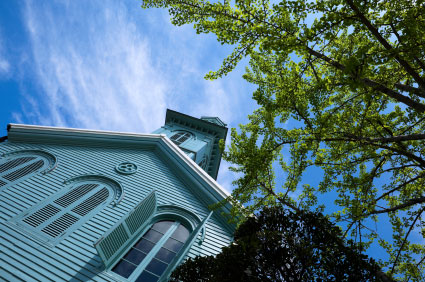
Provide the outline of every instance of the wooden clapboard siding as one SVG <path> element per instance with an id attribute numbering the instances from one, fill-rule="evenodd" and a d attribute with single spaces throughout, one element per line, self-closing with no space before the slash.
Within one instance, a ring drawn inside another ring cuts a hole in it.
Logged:
<path id="1" fill-rule="evenodd" d="M 188 180 L 172 167 L 166 158 L 151 147 L 117 146 L 83 145 L 38 144 L 15 142 L 0 143 L 0 154 L 20 150 L 42 150 L 53 154 L 57 159 L 57 168 L 46 174 L 38 173 L 12 186 L 0 190 L 0 250 L 2 255 L 0 259 L 0 280 L 9 281 L 111 281 L 111 277 L 103 271 L 103 265 L 93 245 L 101 236 L 130 211 L 154 189 L 156 190 L 158 205 L 176 204 L 198 215 L 201 219 L 206 217 L 209 213 L 207 202 L 203 199 L 200 191 L 201 187 L 196 187 L 196 181 Z M 81 225 L 55 246 L 49 246 L 33 238 L 30 233 L 26 233 L 15 227 L 10 221 L 37 204 L 69 188 L 64 182 L 70 178 L 87 174 L 104 176 L 115 180 L 121 184 L 125 194 L 120 203 L 116 206 L 109 204 Z M 215 214 L 207 221 L 205 238 L 202 244 L 195 243 L 187 253 L 185 258 L 200 255 L 215 255 L 232 240 L 231 231 L 219 214 Z M 115 170 L 115 165 L 126 161 L 135 162 L 138 167 L 138 172 L 132 175 L 118 174 Z"/>

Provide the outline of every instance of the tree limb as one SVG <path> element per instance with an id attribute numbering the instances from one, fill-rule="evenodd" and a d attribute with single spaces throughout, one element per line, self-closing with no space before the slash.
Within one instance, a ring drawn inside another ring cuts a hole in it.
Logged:
<path id="1" fill-rule="evenodd" d="M 360 82 L 361 82 L 365 85 L 373 88 L 378 91 L 385 94 L 390 97 L 412 108 L 421 113 L 425 113 L 425 105 L 421 103 L 415 101 L 406 96 L 403 95 L 398 92 L 391 89 L 382 84 L 367 78 L 359 78 L 361 79 L 352 78 Z M 311 54 L 325 61 L 339 70 L 343 71 L 347 68 L 340 63 L 330 58 L 325 55 L 318 52 L 308 46 L 305 46 L 306 50 Z"/>
<path id="2" fill-rule="evenodd" d="M 417 176 L 405 182 L 390 190 L 386 192 L 377 198 L 376 198 L 374 202 L 376 203 L 380 200 L 392 193 L 398 190 L 406 185 L 411 183 L 424 176 L 425 176 L 425 173 L 422 173 Z"/>
<path id="3" fill-rule="evenodd" d="M 405 46 L 405 45 L 402 41 L 400 36 L 393 23 L 391 23 L 389 24 L 393 32 L 397 38 L 399 43 Z M 413 57 L 421 68 L 422 68 L 423 71 L 425 71 L 425 66 L 423 62 L 416 56 L 413 56 Z"/>
<path id="4" fill-rule="evenodd" d="M 372 34 L 387 50 L 391 51 L 394 49 L 379 32 L 378 30 L 365 16 L 354 3 L 352 0 L 345 0 L 350 7 L 357 15 L 360 20 L 368 29 Z M 425 88 L 425 82 L 422 78 L 410 65 L 410 64 L 400 57 L 397 53 L 393 52 L 394 57 L 399 63 L 414 79 L 422 88 Z"/>
<path id="5" fill-rule="evenodd" d="M 421 140 L 425 140 L 425 134 L 412 134 L 410 135 L 404 135 L 389 137 L 375 138 L 363 137 L 359 137 L 351 135 L 347 135 L 350 137 L 360 140 L 366 140 L 372 142 L 376 142 L 389 143 L 393 142 L 410 141 Z"/>
<path id="6" fill-rule="evenodd" d="M 408 200 L 408 201 L 404 203 L 391 208 L 387 208 L 379 211 L 375 210 L 363 216 L 368 216 L 376 214 L 388 213 L 411 206 L 416 205 L 414 204 L 424 203 L 425 201 L 425 196 L 419 198 Z"/>
<path id="7" fill-rule="evenodd" d="M 414 94 L 423 98 L 425 98 L 425 91 L 422 90 L 422 89 L 407 85 L 398 83 L 396 83 L 395 86 L 397 88 L 400 90 L 408 92 Z"/>
<path id="8" fill-rule="evenodd" d="M 416 222 L 424 211 L 425 211 L 425 208 L 422 208 L 418 213 L 416 217 L 410 227 L 407 233 L 406 234 L 402 244 L 398 250 L 396 257 L 393 264 L 392 268 L 390 272 L 390 274 L 393 274 L 394 271 L 400 255 L 403 248 L 411 231 L 412 231 L 414 226 Z"/>

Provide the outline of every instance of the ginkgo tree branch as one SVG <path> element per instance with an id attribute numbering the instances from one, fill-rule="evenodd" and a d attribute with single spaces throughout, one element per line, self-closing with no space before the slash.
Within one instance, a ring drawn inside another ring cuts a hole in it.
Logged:
<path id="1" fill-rule="evenodd" d="M 406 181 L 390 190 L 381 195 L 382 196 L 377 197 L 374 201 L 374 203 L 376 203 L 382 199 L 399 190 L 409 184 L 414 182 L 419 179 L 425 177 L 425 172 L 422 172 L 415 177 Z"/>
<path id="2" fill-rule="evenodd" d="M 399 210 L 418 204 L 425 203 L 425 196 L 422 196 L 422 197 L 411 199 L 402 204 L 390 208 L 386 208 L 381 210 L 375 210 L 366 214 L 362 215 L 363 216 L 367 217 L 367 216 L 385 213 L 393 212 Z"/>
<path id="3" fill-rule="evenodd" d="M 352 78 L 360 82 L 367 86 L 371 87 L 376 90 L 383 93 L 392 98 L 412 108 L 421 113 L 425 113 L 425 105 L 421 103 L 417 102 L 410 98 L 401 94 L 400 93 L 389 88 L 382 84 L 372 80 L 368 78 Z M 342 71 L 343 71 L 347 68 L 340 63 L 332 59 L 325 55 L 314 50 L 308 46 L 305 47 L 309 54 L 313 55 L 325 61 L 334 67 Z"/>
<path id="4" fill-rule="evenodd" d="M 345 0 L 350 7 L 356 14 L 360 20 L 368 29 L 371 33 L 387 50 L 391 51 L 394 49 L 389 42 L 380 34 L 378 29 L 373 25 L 359 9 L 354 3 L 353 0 Z M 425 88 L 425 82 L 419 74 L 411 67 L 409 63 L 399 56 L 398 52 L 392 52 L 392 54 L 399 63 L 415 80 L 422 88 Z"/>
<path id="5" fill-rule="evenodd" d="M 313 133 L 313 137 L 306 137 L 306 140 L 310 139 L 314 141 L 321 142 L 338 142 L 342 141 L 355 142 L 365 143 L 371 145 L 375 147 L 389 150 L 400 154 L 405 156 L 410 159 L 414 160 L 418 163 L 423 167 L 425 167 L 425 160 L 422 158 L 410 152 L 390 146 L 384 144 L 395 142 L 416 140 L 424 140 L 424 134 L 413 135 L 409 136 L 399 136 L 384 138 L 372 138 L 350 135 L 352 134 L 345 134 L 348 136 L 336 137 L 323 137 L 319 136 L 315 137 Z M 284 140 L 277 144 L 274 148 L 278 148 L 285 144 L 293 144 L 299 142 L 299 139 L 293 139 L 289 140 Z"/>
<path id="6" fill-rule="evenodd" d="M 393 33 L 397 38 L 398 42 L 404 46 L 406 46 L 401 37 L 399 33 L 392 22 L 389 23 L 389 24 L 391 28 Z M 414 55 L 413 57 L 418 64 L 425 73 L 425 66 L 424 64 L 418 57 Z M 422 95 L 425 94 L 425 91 L 421 91 Z"/>
<path id="7" fill-rule="evenodd" d="M 422 89 L 407 85 L 399 83 L 396 83 L 394 86 L 400 90 L 408 92 L 414 94 L 423 98 L 425 98 L 425 91 Z"/>
<path id="8" fill-rule="evenodd" d="M 362 78 L 358 81 L 363 83 L 367 86 L 372 87 L 377 90 L 402 103 L 405 104 L 422 113 L 425 112 L 425 105 L 417 102 L 379 83 L 368 78 Z M 305 48 L 310 54 L 327 62 L 341 71 L 345 71 L 345 66 L 340 63 L 333 60 L 325 55 L 314 50 L 308 46 L 305 46 Z M 253 24 L 240 17 L 231 14 L 216 10 L 214 12 L 221 16 L 228 17 L 234 20 L 242 22 L 246 24 Z M 189 3 L 185 1 L 178 1 L 180 5 L 186 5 L 188 6 L 202 9 L 202 7 L 198 5 L 194 5 L 193 3 Z M 277 26 L 271 24 L 265 20 L 260 21 L 265 24 L 270 25 L 274 28 Z M 251 15 L 252 17 L 258 19 L 255 15 Z M 282 29 L 281 32 L 286 33 Z M 209 15 L 213 17 L 213 14 Z"/>
<path id="9" fill-rule="evenodd" d="M 359 137 L 352 135 L 348 135 L 348 136 L 358 140 L 366 140 L 372 142 L 390 143 L 395 142 L 410 141 L 414 141 L 425 140 L 425 134 L 421 133 L 423 134 L 416 134 L 404 135 L 388 137 L 375 138 L 365 137 Z"/>
<path id="10" fill-rule="evenodd" d="M 410 227 L 404 238 L 402 243 L 401 246 L 400 246 L 396 256 L 391 270 L 390 273 L 393 274 L 398 261 L 400 255 L 405 245 L 407 240 L 417 221 L 425 210 L 425 208 L 422 208 L 421 210 L 417 212 L 417 216 L 416 217 L 410 225 Z"/>

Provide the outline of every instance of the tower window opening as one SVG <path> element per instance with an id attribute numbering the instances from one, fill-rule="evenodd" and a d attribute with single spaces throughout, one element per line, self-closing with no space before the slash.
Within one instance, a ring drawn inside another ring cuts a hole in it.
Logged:
<path id="1" fill-rule="evenodd" d="M 207 159 L 205 156 L 198 165 L 203 169 L 206 170 L 207 166 Z"/>
<path id="2" fill-rule="evenodd" d="M 172 142 L 179 146 L 180 145 L 187 140 L 192 137 L 192 134 L 187 132 L 179 132 L 175 134 L 170 138 Z"/>

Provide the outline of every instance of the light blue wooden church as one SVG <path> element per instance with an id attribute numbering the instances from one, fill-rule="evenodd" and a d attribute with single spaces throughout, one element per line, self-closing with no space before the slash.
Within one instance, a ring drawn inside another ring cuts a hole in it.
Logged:
<path id="1" fill-rule="evenodd" d="M 0 281 L 167 281 L 173 269 L 186 258 L 201 255 L 214 255 L 231 242 L 234 226 L 227 223 L 221 212 L 228 211 L 229 205 L 213 212 L 207 207 L 229 196 L 227 192 L 215 182 L 220 163 L 219 139 L 225 139 L 227 132 L 226 124 L 216 117 L 195 118 L 168 109 L 164 126 L 151 134 L 141 134 L 10 124 L 7 138 L 2 138 L 0 145 Z"/>

